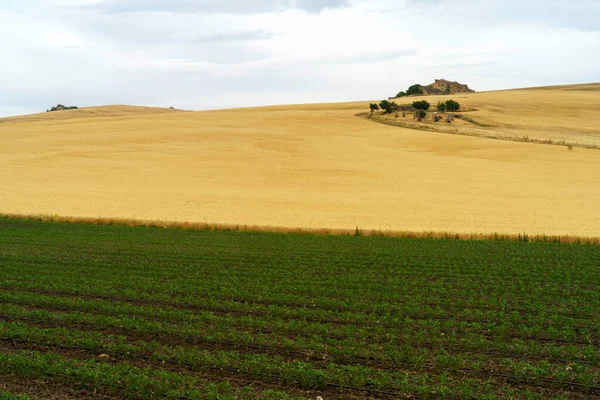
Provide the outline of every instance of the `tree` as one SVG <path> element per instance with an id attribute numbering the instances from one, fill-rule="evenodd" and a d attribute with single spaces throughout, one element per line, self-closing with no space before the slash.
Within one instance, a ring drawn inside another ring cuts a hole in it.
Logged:
<path id="1" fill-rule="evenodd" d="M 373 115 L 374 111 L 378 111 L 380 109 L 378 105 L 375 103 L 371 103 L 370 106 L 371 115 Z"/>
<path id="2" fill-rule="evenodd" d="M 412 103 L 413 108 L 417 109 L 418 110 L 428 110 L 430 107 L 430 103 L 424 100 L 420 101 L 416 101 Z"/>
<path id="3" fill-rule="evenodd" d="M 390 114 L 396 110 L 398 106 L 397 105 L 395 102 L 391 102 L 387 100 L 384 100 L 379 103 L 379 107 L 386 113 L 384 114 Z"/>
<path id="4" fill-rule="evenodd" d="M 451 112 L 455 112 L 460 110 L 460 104 L 457 102 L 453 100 L 447 100 L 445 103 L 446 110 Z"/>
<path id="5" fill-rule="evenodd" d="M 422 95 L 423 93 L 421 87 L 421 85 L 417 84 L 410 86 L 406 92 L 406 95 Z"/>
<path id="6" fill-rule="evenodd" d="M 437 106 L 436 106 L 438 111 L 443 112 L 447 111 L 446 110 L 446 103 L 444 102 L 438 102 Z"/>
<path id="7" fill-rule="evenodd" d="M 403 91 L 399 92 L 396 96 L 396 98 L 399 98 L 407 96 L 407 93 Z"/>
<path id="8" fill-rule="evenodd" d="M 427 115 L 426 111 L 422 109 L 418 109 L 416 113 L 418 120 L 418 121 L 422 121 L 426 116 Z"/>

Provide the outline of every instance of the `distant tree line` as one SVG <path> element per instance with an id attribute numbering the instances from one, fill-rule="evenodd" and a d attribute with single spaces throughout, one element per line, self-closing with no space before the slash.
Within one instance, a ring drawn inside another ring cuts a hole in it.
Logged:
<path id="1" fill-rule="evenodd" d="M 427 115 L 427 110 L 430 110 L 431 104 L 425 100 L 415 101 L 410 105 L 399 105 L 393 101 L 384 100 L 379 103 L 370 103 L 369 108 L 372 116 L 375 111 L 382 110 L 384 114 L 389 114 L 396 113 L 396 117 L 398 117 L 398 111 L 401 109 L 403 118 L 407 109 L 415 111 L 414 117 L 420 121 L 422 121 Z M 438 113 L 453 112 L 460 111 L 460 103 L 450 99 L 444 102 L 438 102 L 436 108 L 437 110 L 434 114 L 434 122 L 436 122 L 442 118 Z M 452 114 L 448 114 L 447 121 L 452 122 L 454 115 Z"/>
<path id="2" fill-rule="evenodd" d="M 76 106 L 65 106 L 61 104 L 58 104 L 58 105 L 46 110 L 46 112 L 50 112 L 63 110 L 67 110 L 78 109 L 78 107 Z"/>

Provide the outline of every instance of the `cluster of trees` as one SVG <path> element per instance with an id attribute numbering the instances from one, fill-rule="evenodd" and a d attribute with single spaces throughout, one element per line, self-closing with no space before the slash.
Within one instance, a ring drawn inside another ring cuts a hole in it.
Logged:
<path id="1" fill-rule="evenodd" d="M 391 102 L 387 100 L 384 100 L 379 103 L 380 104 L 372 103 L 370 105 L 371 116 L 373 112 L 377 111 L 381 109 L 386 114 L 390 114 L 396 112 L 400 109 L 400 106 L 394 102 L 393 101 Z"/>
<path id="2" fill-rule="evenodd" d="M 448 100 L 445 102 L 438 102 L 437 106 L 437 110 L 441 112 L 446 112 L 446 111 L 450 112 L 454 112 L 459 111 L 461 107 L 459 103 L 453 100 Z"/>
<path id="3" fill-rule="evenodd" d="M 46 110 L 46 112 L 50 112 L 64 110 L 78 109 L 78 107 L 76 106 L 65 106 L 61 104 L 58 104 L 58 105 Z"/>
<path id="4" fill-rule="evenodd" d="M 386 114 L 397 113 L 401 107 L 393 101 L 384 100 L 379 103 L 370 103 L 371 116 L 375 111 L 382 110 Z M 412 108 L 416 110 L 415 116 L 420 122 L 426 117 L 427 113 L 431 106 L 429 102 L 425 100 L 412 102 Z M 460 110 L 460 104 L 453 100 L 448 100 L 444 102 L 438 102 L 436 107 L 439 112 L 454 112 Z M 439 120 L 437 113 L 435 113 L 435 123 Z M 401 110 L 406 110 L 403 106 Z M 451 122 L 450 118 L 447 122 Z"/>
<path id="5" fill-rule="evenodd" d="M 396 96 L 398 98 L 407 96 L 416 95 L 422 95 L 423 93 L 422 89 L 420 84 L 416 84 L 409 87 L 406 92 L 404 91 L 399 92 Z"/>

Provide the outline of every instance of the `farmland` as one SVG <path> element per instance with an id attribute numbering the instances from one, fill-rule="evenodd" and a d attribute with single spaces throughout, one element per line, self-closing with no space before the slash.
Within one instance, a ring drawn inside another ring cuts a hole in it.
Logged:
<path id="1" fill-rule="evenodd" d="M 349 236 L 327 236 L 58 223 L 0 218 L 0 399 L 47 397 L 62 398 L 284 399 L 419 398 L 557 398 L 592 399 L 600 395 L 600 298 L 596 289 L 600 276 L 600 246 L 590 245 L 497 241 L 468 241 Z"/>
<path id="2" fill-rule="evenodd" d="M 472 233 L 493 233 L 600 236 L 600 150 L 576 146 L 600 146 L 599 118 L 600 84 L 462 94 L 454 98 L 471 111 L 463 113 L 480 125 L 443 124 L 444 129 L 460 130 L 459 135 L 425 131 L 385 125 L 356 116 L 369 111 L 368 102 L 282 106 L 197 112 L 118 106 L 87 108 L 0 119 L 0 183 L 1 213 L 117 218 L 300 228 L 364 229 Z M 537 144 L 464 136 L 460 133 L 571 143 L 575 147 Z M 435 106 L 438 97 L 426 95 L 426 99 Z"/>

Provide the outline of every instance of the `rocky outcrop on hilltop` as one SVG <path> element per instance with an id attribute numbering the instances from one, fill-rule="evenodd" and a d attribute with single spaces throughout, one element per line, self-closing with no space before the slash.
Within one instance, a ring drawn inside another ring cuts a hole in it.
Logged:
<path id="1" fill-rule="evenodd" d="M 444 79 L 436 79 L 434 83 L 426 86 L 421 86 L 421 89 L 424 95 L 454 94 L 459 93 L 467 93 L 474 92 L 474 90 L 470 89 L 468 85 L 455 82 L 448 81 Z"/>
<path id="2" fill-rule="evenodd" d="M 406 96 L 425 95 L 438 95 L 475 92 L 471 89 L 467 85 L 443 79 L 436 79 L 434 83 L 425 86 L 418 84 L 413 85 L 408 88 L 407 91 L 401 91 L 394 97 L 390 97 L 389 100 Z"/>
<path id="3" fill-rule="evenodd" d="M 50 112 L 66 110 L 78 109 L 78 107 L 76 106 L 65 106 L 61 104 L 56 105 L 58 106 L 54 106 L 47 110 L 46 111 L 46 112 Z"/>

